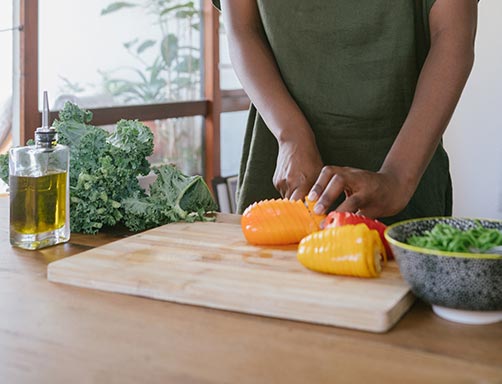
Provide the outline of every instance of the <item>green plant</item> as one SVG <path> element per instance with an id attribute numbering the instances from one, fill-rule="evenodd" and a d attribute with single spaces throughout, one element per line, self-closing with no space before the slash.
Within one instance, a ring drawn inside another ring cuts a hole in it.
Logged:
<path id="1" fill-rule="evenodd" d="M 121 223 L 131 230 L 138 231 L 175 221 L 187 221 L 204 220 L 204 212 L 217 209 L 205 182 L 201 176 L 187 176 L 173 166 L 165 164 L 154 168 L 157 178 L 151 186 L 147 195 L 140 185 L 137 177 L 150 173 L 150 164 L 147 158 L 153 152 L 153 135 L 149 128 L 136 120 L 120 120 L 112 133 L 91 124 L 92 113 L 68 101 L 53 124 L 58 132 L 59 142 L 70 147 L 70 217 L 72 232 L 96 233 L 105 226 L 112 226 Z M 3 177 L 2 165 L 6 162 L 0 158 L 0 170 Z"/>
<path id="2" fill-rule="evenodd" d="M 60 75 L 59 77 L 63 83 L 62 84 L 59 88 L 61 93 L 69 93 L 75 95 L 84 92 L 85 90 L 84 86 L 78 82 L 73 82 L 66 77 Z"/>
<path id="3" fill-rule="evenodd" d="M 8 184 L 9 176 L 9 156 L 6 152 L 6 154 L 0 154 L 0 179 L 4 181 L 7 185 Z"/>
<path id="4" fill-rule="evenodd" d="M 126 103 L 160 103 L 168 101 L 189 100 L 199 99 L 201 79 L 199 42 L 200 38 L 200 10 L 194 1 L 178 0 L 143 0 L 132 2 L 111 2 L 100 12 L 103 16 L 132 9 L 145 12 L 151 19 L 151 24 L 156 26 L 157 35 L 144 38 L 137 37 L 122 44 L 138 65 L 126 68 L 120 67 L 106 71 L 100 71 L 105 90 L 117 100 Z M 187 174 L 202 173 L 201 149 L 202 143 L 200 128 L 194 118 L 184 118 L 181 119 L 158 120 L 150 125 L 155 134 L 155 151 L 150 160 L 154 163 L 173 163 Z M 123 77 L 124 71 L 129 75 Z"/>
<path id="5" fill-rule="evenodd" d="M 143 39 L 137 38 L 123 43 L 124 48 L 138 63 L 137 67 L 119 68 L 101 72 L 105 89 L 115 97 L 127 103 L 134 102 L 147 103 L 164 102 L 168 100 L 197 99 L 200 87 L 200 49 L 194 45 L 194 38 L 198 39 L 200 27 L 200 12 L 193 1 L 177 0 L 144 0 L 135 2 L 115 2 L 111 3 L 101 11 L 101 15 L 107 15 L 132 8 L 141 9 L 152 18 L 152 24 L 157 27 L 160 34 Z M 143 55 L 152 49 L 154 53 L 154 60 L 146 61 Z M 132 76 L 126 79 L 118 75 L 126 69 Z"/>

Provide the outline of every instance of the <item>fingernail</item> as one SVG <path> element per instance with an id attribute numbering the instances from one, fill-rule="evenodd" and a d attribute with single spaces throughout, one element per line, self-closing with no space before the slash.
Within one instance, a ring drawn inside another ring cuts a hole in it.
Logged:
<path id="1" fill-rule="evenodd" d="M 314 212 L 317 214 L 322 214 L 324 212 L 325 208 L 323 205 L 318 203 L 314 207 Z"/>
<path id="2" fill-rule="evenodd" d="M 315 201 L 318 197 L 317 193 L 316 192 L 312 190 L 308 195 L 308 200 L 313 201 Z"/>

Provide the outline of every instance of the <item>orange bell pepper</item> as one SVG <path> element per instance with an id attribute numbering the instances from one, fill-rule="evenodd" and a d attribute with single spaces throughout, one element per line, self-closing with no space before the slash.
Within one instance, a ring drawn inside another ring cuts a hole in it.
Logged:
<path id="1" fill-rule="evenodd" d="M 241 219 L 241 225 L 243 233 L 248 242 L 255 245 L 279 245 L 296 244 L 304 237 L 309 234 L 320 229 L 321 222 L 325 219 L 325 215 L 318 215 L 313 212 L 313 203 L 308 201 L 306 203 L 300 200 L 293 201 L 286 199 L 275 199 L 273 200 L 266 200 L 255 203 L 246 208 Z"/>

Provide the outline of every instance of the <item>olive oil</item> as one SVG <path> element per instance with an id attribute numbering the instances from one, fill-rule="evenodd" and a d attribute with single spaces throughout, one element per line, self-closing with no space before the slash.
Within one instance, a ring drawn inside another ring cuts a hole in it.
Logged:
<path id="1" fill-rule="evenodd" d="M 15 231 L 21 234 L 37 234 L 62 228 L 65 224 L 66 218 L 66 188 L 67 172 L 57 172 L 38 177 L 16 176 L 12 176 L 9 181 L 11 195 L 10 216 L 11 230 Z"/>
<path id="2" fill-rule="evenodd" d="M 69 147 L 57 143 L 57 134 L 55 128 L 49 126 L 48 119 L 49 114 L 47 95 L 45 91 L 44 96 L 44 106 L 42 116 L 42 127 L 37 128 L 35 132 L 35 145 L 11 148 L 9 152 L 9 184 L 10 206 L 10 241 L 12 245 L 22 248 L 32 250 L 65 242 L 70 239 L 69 212 Z"/>

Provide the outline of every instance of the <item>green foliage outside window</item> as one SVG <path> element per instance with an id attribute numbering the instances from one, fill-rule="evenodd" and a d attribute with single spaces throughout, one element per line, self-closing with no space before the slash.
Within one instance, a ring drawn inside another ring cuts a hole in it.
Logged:
<path id="1" fill-rule="evenodd" d="M 160 32 L 160 37 L 136 38 L 122 44 L 131 56 L 135 58 L 138 65 L 127 69 L 133 73 L 132 80 L 121 78 L 116 75 L 121 68 L 101 72 L 105 89 L 116 98 L 127 103 L 153 103 L 186 99 L 200 99 L 200 49 L 192 44 L 195 38 L 199 39 L 200 33 L 200 11 L 193 1 L 175 0 L 145 0 L 133 2 L 113 2 L 107 5 L 100 13 L 104 16 L 133 8 L 140 10 L 151 17 L 152 23 L 156 30 Z M 149 61 L 144 60 L 144 54 L 148 51 L 154 51 L 154 59 Z"/>
<path id="2" fill-rule="evenodd" d="M 137 38 L 123 43 L 124 48 L 136 59 L 138 66 L 126 68 L 134 74 L 127 79 L 117 76 L 123 69 L 100 71 L 105 90 L 117 100 L 126 103 L 144 104 L 171 101 L 200 99 L 201 67 L 199 47 L 194 45 L 194 41 L 200 42 L 200 11 L 194 1 L 174 0 L 145 0 L 133 2 L 112 2 L 102 9 L 101 14 L 103 16 L 133 8 L 140 10 L 150 16 L 159 37 Z M 202 137 L 200 126 L 195 118 L 181 118 L 153 122 L 151 127 L 155 134 L 155 150 L 151 159 L 152 163 L 173 163 L 187 174 L 202 173 Z M 154 59 L 147 62 L 145 53 L 153 53 Z"/>

